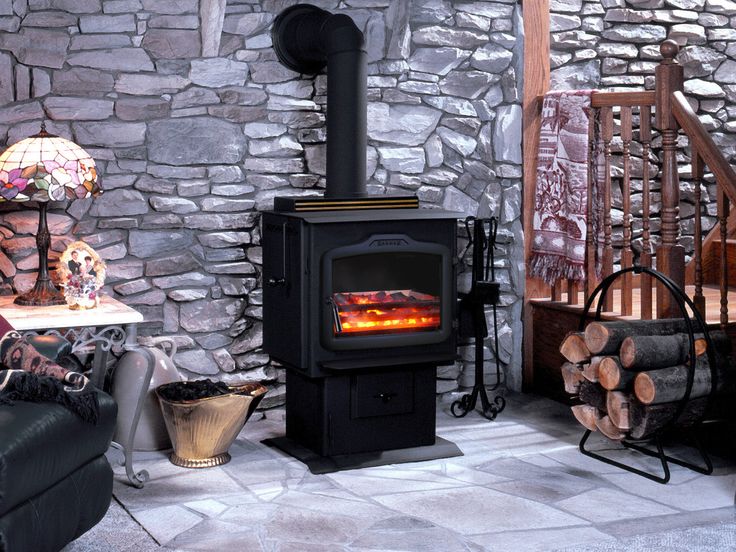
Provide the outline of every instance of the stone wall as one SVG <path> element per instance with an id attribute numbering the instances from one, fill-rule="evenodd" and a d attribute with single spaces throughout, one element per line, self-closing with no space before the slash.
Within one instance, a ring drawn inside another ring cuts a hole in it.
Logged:
<path id="1" fill-rule="evenodd" d="M 654 68 L 660 60 L 659 43 L 668 38 L 676 40 L 681 49 L 677 59 L 684 67 L 686 93 L 694 109 L 723 153 L 732 163 L 736 157 L 736 2 L 729 0 L 551 0 L 551 85 L 553 89 L 576 88 L 591 88 L 607 90 L 654 89 Z M 694 227 L 694 187 L 688 180 L 690 167 L 684 164 L 681 168 L 681 242 L 688 252 L 692 252 Z M 715 185 L 710 182 L 702 187 L 704 230 L 709 230 L 715 222 Z M 621 193 L 614 187 L 614 239 L 620 240 L 622 232 Z M 631 203 L 636 209 L 641 207 L 641 184 L 635 181 Z M 653 213 L 659 213 L 659 186 L 654 182 L 652 200 Z M 639 240 L 641 225 L 637 216 L 633 223 L 635 239 Z M 659 228 L 659 219 L 655 216 L 652 222 L 653 231 Z M 688 159 L 686 150 L 680 150 L 680 162 Z"/>
<path id="2" fill-rule="evenodd" d="M 319 194 L 325 177 L 325 76 L 301 77 L 277 63 L 268 33 L 274 16 L 295 1 L 275 0 L 0 0 L 0 137 L 9 144 L 36 132 L 43 118 L 50 132 L 75 140 L 96 158 L 106 193 L 99 199 L 54 205 L 49 216 L 54 259 L 69 241 L 79 237 L 94 247 L 108 264 L 108 293 L 143 312 L 147 321 L 140 339 L 149 344 L 161 336 L 174 337 L 180 346 L 175 361 L 186 377 L 211 376 L 231 382 L 256 379 L 272 382 L 271 405 L 283 396 L 282 373 L 262 351 L 259 211 L 271 208 L 274 195 Z M 523 254 L 520 214 L 521 114 L 517 77 L 522 45 L 519 9 L 513 0 L 462 2 L 439 0 L 311 0 L 313 4 L 350 15 L 365 32 L 369 66 L 369 107 L 368 188 L 373 194 L 416 192 L 425 208 L 441 207 L 475 215 L 500 217 L 497 277 L 503 284 L 499 354 L 512 387 L 520 387 L 521 309 Z M 2 205 L 0 268 L 5 293 L 27 290 L 35 276 L 35 213 L 12 204 Z M 441 369 L 438 391 L 444 393 L 472 385 L 472 370 L 459 365 Z M 461 273 L 461 289 L 468 288 L 469 273 Z"/>

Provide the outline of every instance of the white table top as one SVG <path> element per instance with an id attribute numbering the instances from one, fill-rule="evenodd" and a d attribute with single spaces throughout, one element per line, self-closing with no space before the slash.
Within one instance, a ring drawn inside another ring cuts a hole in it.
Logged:
<path id="1" fill-rule="evenodd" d="M 143 315 L 134 309 L 108 296 L 102 296 L 98 307 L 86 310 L 71 310 L 67 305 L 51 306 L 27 306 L 17 305 L 13 303 L 16 296 L 0 296 L 0 314 L 17 330 L 36 330 L 134 324 L 144 321 Z"/>

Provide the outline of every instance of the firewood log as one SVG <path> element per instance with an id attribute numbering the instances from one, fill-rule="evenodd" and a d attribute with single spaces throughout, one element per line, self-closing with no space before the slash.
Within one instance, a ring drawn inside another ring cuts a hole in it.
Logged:
<path id="1" fill-rule="evenodd" d="M 606 411 L 606 391 L 599 385 L 585 380 L 580 383 L 579 396 L 580 400 L 585 403 L 595 407 L 604 412 Z"/>
<path id="2" fill-rule="evenodd" d="M 591 405 L 583 404 L 579 405 L 571 406 L 571 410 L 576 419 L 587 429 L 593 431 L 597 431 L 596 421 L 600 419 L 602 416 L 599 410 Z"/>
<path id="3" fill-rule="evenodd" d="M 630 425 L 629 437 L 636 440 L 649 438 L 662 429 L 671 424 L 679 406 L 679 402 L 650 405 L 645 405 L 633 398 L 629 403 Z M 708 407 L 708 397 L 702 397 L 687 402 L 682 413 L 677 420 L 676 425 L 682 427 L 691 426 L 702 418 Z"/>
<path id="4" fill-rule="evenodd" d="M 688 374 L 691 368 L 690 363 L 638 373 L 634 382 L 634 392 L 638 400 L 647 405 L 672 402 L 684 399 Z M 696 358 L 692 387 L 689 397 L 691 399 L 707 396 L 711 391 L 711 370 L 708 355 L 704 354 Z M 727 369 L 727 365 L 720 364 L 717 370 L 716 392 L 720 393 L 733 392 L 736 382 L 735 371 Z"/>
<path id="5" fill-rule="evenodd" d="M 595 321 L 588 324 L 585 329 L 584 336 L 585 343 L 591 354 L 604 355 L 616 354 L 619 350 L 621 343 L 626 337 L 634 335 L 666 335 L 677 333 L 687 332 L 687 327 L 684 319 L 657 319 L 655 320 L 627 321 Z"/>
<path id="6" fill-rule="evenodd" d="M 590 362 L 581 364 L 582 373 L 585 379 L 591 382 L 595 383 L 599 381 L 599 368 L 600 362 L 603 357 L 598 356 L 594 356 L 590 358 Z"/>
<path id="7" fill-rule="evenodd" d="M 598 374 L 600 385 L 605 389 L 611 391 L 628 389 L 636 376 L 636 372 L 628 371 L 622 368 L 618 357 L 614 356 L 602 357 L 599 367 Z"/>
<path id="8" fill-rule="evenodd" d="M 643 335 L 628 336 L 622 341 L 619 354 L 622 367 L 628 370 L 642 371 L 668 367 L 684 363 L 688 359 L 690 351 L 689 335 L 685 333 L 655 336 Z M 695 340 L 695 351 L 697 357 L 706 351 L 706 340 L 701 337 Z"/>
<path id="9" fill-rule="evenodd" d="M 599 431 L 604 435 L 610 439 L 616 441 L 621 441 L 627 435 L 623 432 L 613 424 L 609 416 L 604 416 L 596 421 L 596 425 Z"/>
<path id="10" fill-rule="evenodd" d="M 569 362 L 576 364 L 588 361 L 591 355 L 585 344 L 582 332 L 571 332 L 566 335 L 561 344 L 559 351 Z"/>
<path id="11" fill-rule="evenodd" d="M 606 400 L 608 416 L 615 427 L 624 432 L 630 429 L 630 414 L 629 410 L 630 394 L 617 391 L 608 391 Z"/>
<path id="12" fill-rule="evenodd" d="M 566 362 L 561 367 L 561 372 L 564 383 L 565 391 L 570 394 L 577 394 L 579 391 L 580 384 L 584 379 L 582 371 L 579 365 Z"/>

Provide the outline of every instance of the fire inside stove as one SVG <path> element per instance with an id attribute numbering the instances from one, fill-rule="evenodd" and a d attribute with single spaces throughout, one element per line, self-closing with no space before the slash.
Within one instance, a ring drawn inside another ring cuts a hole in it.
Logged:
<path id="1" fill-rule="evenodd" d="M 441 324 L 439 297 L 411 290 L 393 290 L 389 291 L 373 291 L 337 293 L 333 295 L 335 335 L 356 334 L 367 334 L 412 331 L 433 331 L 439 329 Z"/>

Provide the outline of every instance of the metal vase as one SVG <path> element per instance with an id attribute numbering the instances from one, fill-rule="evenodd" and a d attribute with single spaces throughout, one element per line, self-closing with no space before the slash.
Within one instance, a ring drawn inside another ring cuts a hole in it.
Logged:
<path id="1" fill-rule="evenodd" d="M 205 468 L 224 464 L 230 461 L 229 448 L 267 391 L 266 387 L 257 383 L 251 383 L 243 385 L 229 387 L 230 393 L 222 395 L 193 400 L 173 402 L 163 398 L 159 392 L 160 387 L 156 390 L 166 426 L 174 449 L 169 458 L 174 465 L 190 468 Z"/>

